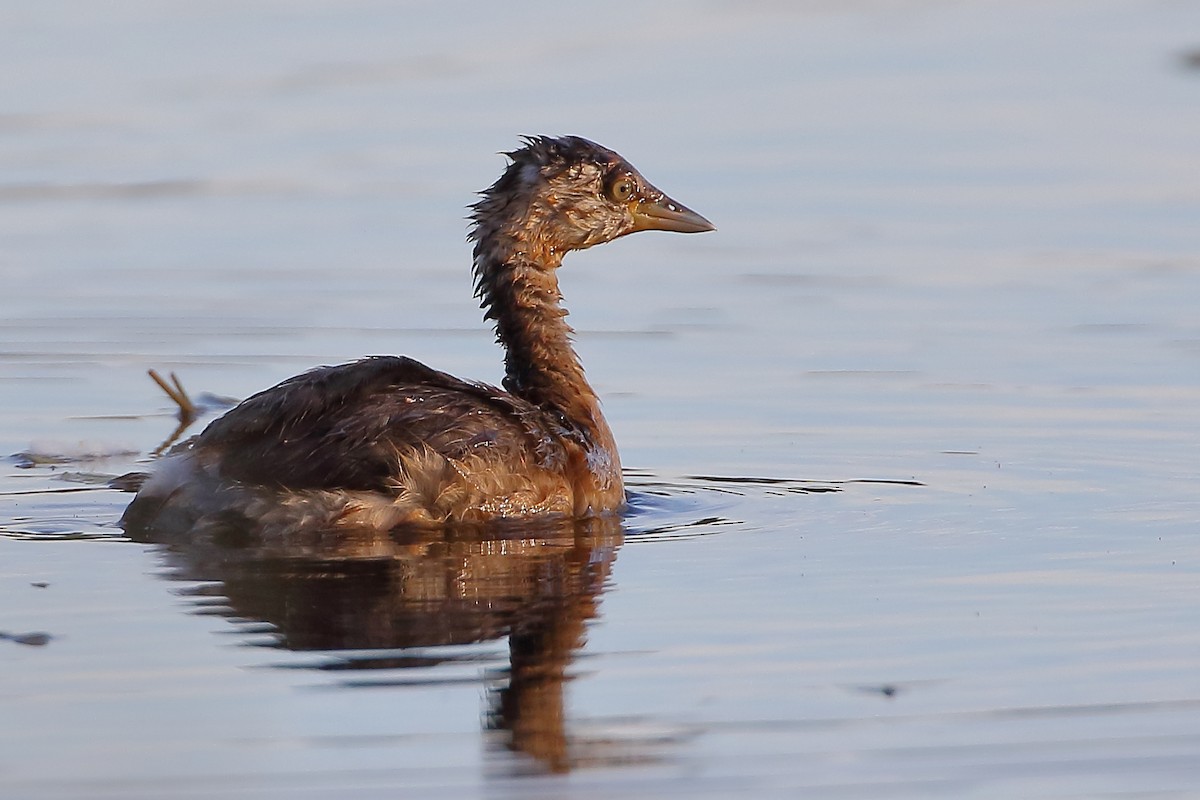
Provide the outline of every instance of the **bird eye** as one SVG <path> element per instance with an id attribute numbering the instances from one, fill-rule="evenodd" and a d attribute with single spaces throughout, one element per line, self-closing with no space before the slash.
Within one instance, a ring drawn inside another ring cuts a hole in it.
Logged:
<path id="1" fill-rule="evenodd" d="M 623 203 L 629 201 L 633 195 L 636 187 L 632 178 L 628 176 L 620 176 L 611 183 L 608 189 L 608 194 L 609 198 L 616 202 Z"/>

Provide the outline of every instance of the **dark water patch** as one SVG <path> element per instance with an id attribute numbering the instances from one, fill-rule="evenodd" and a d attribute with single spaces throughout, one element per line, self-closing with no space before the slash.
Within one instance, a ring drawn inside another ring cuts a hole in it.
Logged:
<path id="1" fill-rule="evenodd" d="M 12 642 L 16 644 L 34 647 L 39 647 L 47 645 L 55 636 L 45 632 L 32 632 L 17 634 L 0 631 L 0 640 L 4 640 Z"/>

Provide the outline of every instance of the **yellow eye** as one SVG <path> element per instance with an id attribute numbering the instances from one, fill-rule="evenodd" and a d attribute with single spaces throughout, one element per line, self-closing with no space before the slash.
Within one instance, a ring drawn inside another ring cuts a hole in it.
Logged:
<path id="1" fill-rule="evenodd" d="M 620 203 L 628 202 L 634 194 L 636 188 L 633 179 L 627 176 L 621 176 L 611 183 L 608 190 L 609 197 L 614 201 Z"/>

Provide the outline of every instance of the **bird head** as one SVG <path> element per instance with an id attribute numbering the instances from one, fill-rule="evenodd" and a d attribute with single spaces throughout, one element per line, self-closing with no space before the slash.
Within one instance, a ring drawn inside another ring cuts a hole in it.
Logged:
<path id="1" fill-rule="evenodd" d="M 524 147 L 506 154 L 512 161 L 500 179 L 482 194 L 484 198 L 473 207 L 476 226 L 473 238 L 480 238 L 480 228 L 490 224 L 494 216 L 505 218 L 509 233 L 531 245 L 555 253 L 588 248 L 637 231 L 658 230 L 692 233 L 715 230 L 710 222 L 657 189 L 619 154 L 581 137 L 526 137 Z"/>

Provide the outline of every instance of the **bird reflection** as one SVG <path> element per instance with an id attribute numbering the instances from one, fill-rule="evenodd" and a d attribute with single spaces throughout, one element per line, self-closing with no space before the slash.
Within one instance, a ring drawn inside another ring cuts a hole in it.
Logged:
<path id="1" fill-rule="evenodd" d="M 282 537 L 238 525 L 191 530 L 183 536 L 132 528 L 126 531 L 135 540 L 160 544 L 172 579 L 213 583 L 197 588 L 198 602 L 215 612 L 270 634 L 270 644 L 295 651 L 397 650 L 477 643 L 508 637 L 510 663 L 489 684 L 488 740 L 532 757 L 543 771 L 568 772 L 575 763 L 596 763 L 582 742 L 571 743 L 564 713 L 564 687 L 572 660 L 584 643 L 587 622 L 594 617 L 623 537 L 619 518 L 593 518 L 515 525 L 381 531 L 299 531 Z M 413 668 L 439 663 L 442 659 L 427 652 L 419 656 L 390 654 L 374 660 L 357 656 L 345 668 Z"/>

